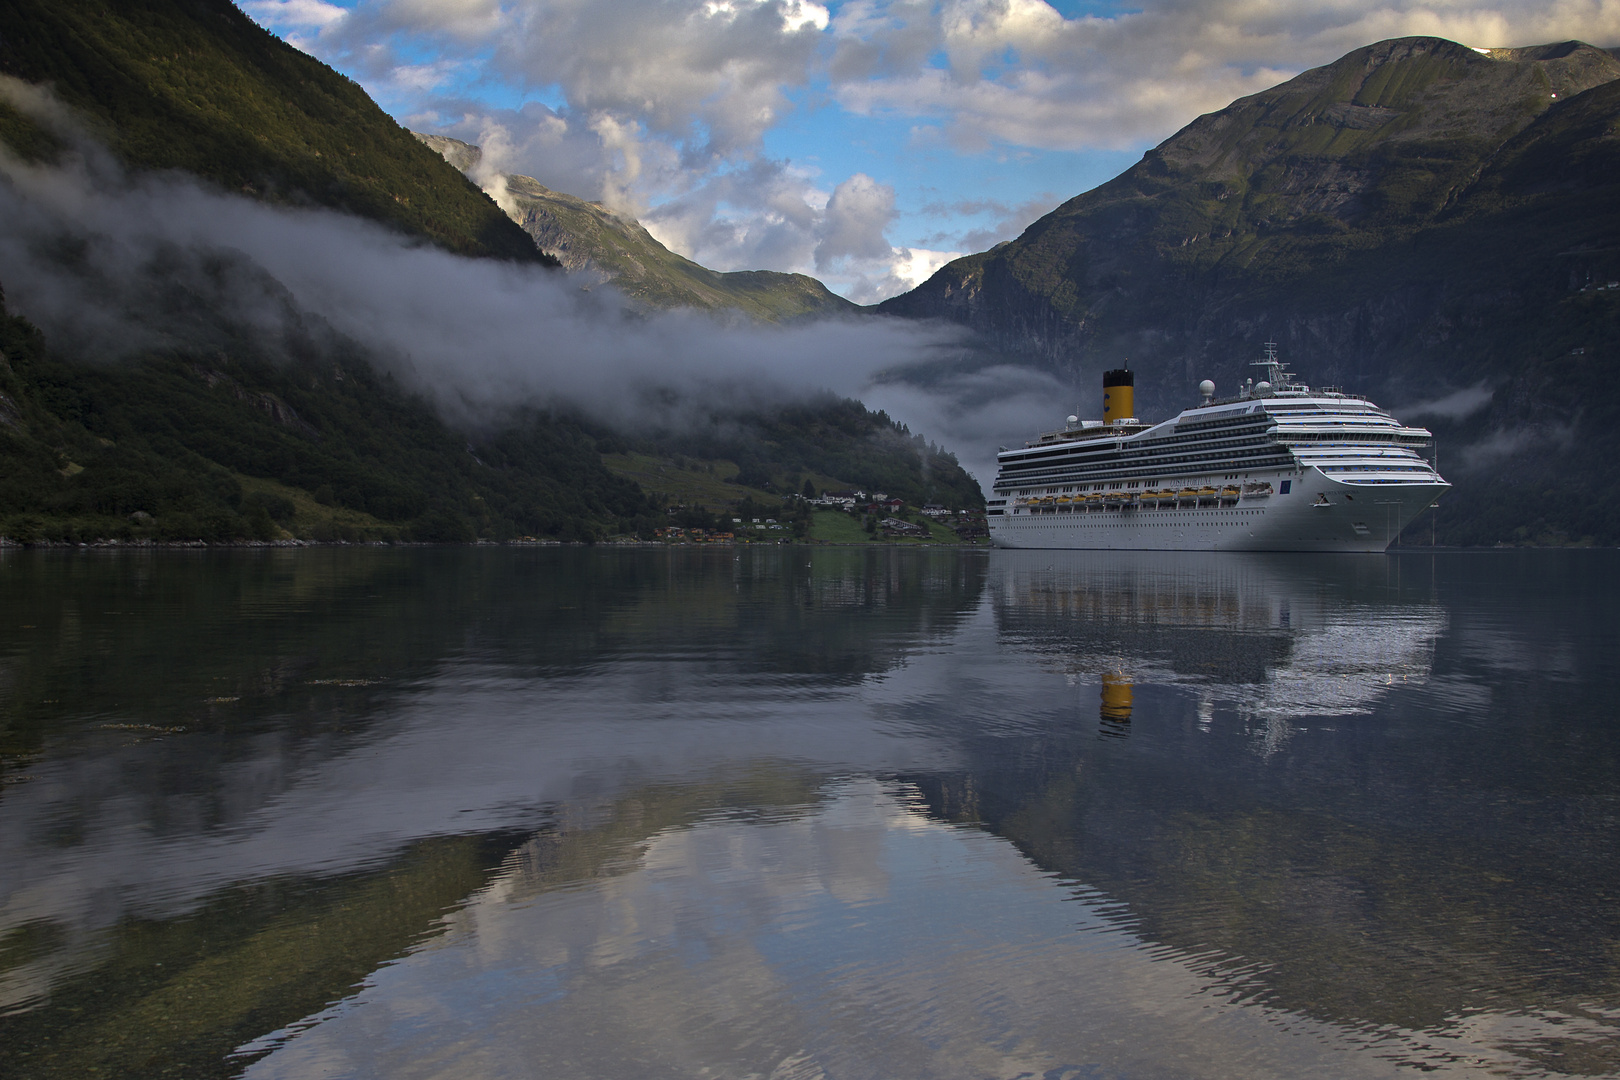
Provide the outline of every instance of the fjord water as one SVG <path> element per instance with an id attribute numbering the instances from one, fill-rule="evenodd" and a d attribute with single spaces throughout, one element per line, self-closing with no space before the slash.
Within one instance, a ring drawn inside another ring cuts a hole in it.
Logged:
<path id="1" fill-rule="evenodd" d="M 1242 1077 L 1620 1074 L 1620 552 L 1406 553 L 1346 557 L 783 548 L 749 549 L 335 549 L 241 552 L 0 552 L 0 1076 L 20 1077 Z"/>

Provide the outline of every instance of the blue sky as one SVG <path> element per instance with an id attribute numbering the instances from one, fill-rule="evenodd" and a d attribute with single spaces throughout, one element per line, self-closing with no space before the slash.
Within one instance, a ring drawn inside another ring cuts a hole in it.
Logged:
<path id="1" fill-rule="evenodd" d="M 1486 48 L 1579 38 L 1605 47 L 1620 43 L 1620 6 L 1606 0 L 1154 0 L 1130 5 L 1078 0 L 418 0 L 240 0 L 259 23 L 354 78 L 402 124 L 483 145 L 486 159 L 476 179 L 498 197 L 500 173 L 521 173 L 639 220 L 668 246 L 717 270 L 766 269 L 812 273 L 852 299 L 870 303 L 911 287 L 949 259 L 1012 238 L 1043 212 L 1115 175 L 1193 118 L 1379 39 L 1428 33 Z"/>

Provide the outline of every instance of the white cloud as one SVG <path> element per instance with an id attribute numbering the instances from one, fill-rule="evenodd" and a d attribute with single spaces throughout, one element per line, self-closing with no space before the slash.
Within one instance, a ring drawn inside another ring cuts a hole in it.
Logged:
<path id="1" fill-rule="evenodd" d="M 930 277 L 943 266 L 966 253 L 959 251 L 940 251 L 917 248 L 896 248 L 897 259 L 893 268 L 894 274 L 905 282 L 907 288 L 914 287 Z"/>
<path id="2" fill-rule="evenodd" d="M 814 5 L 768 0 L 716 4 L 701 0 L 680 3 L 652 3 L 647 0 L 531 0 L 510 5 L 510 26 L 495 45 L 495 64 L 531 85 L 559 87 L 572 109 L 632 119 L 651 133 L 676 141 L 695 159 L 751 153 L 789 106 L 785 91 L 808 82 L 825 14 Z"/>
<path id="3" fill-rule="evenodd" d="M 1394 410 L 1396 415 L 1412 418 L 1431 416 L 1453 421 L 1465 419 L 1489 405 L 1494 398 L 1494 391 L 1485 381 L 1434 399 L 1417 403 Z"/>
<path id="4" fill-rule="evenodd" d="M 311 29 L 320 29 L 342 20 L 349 12 L 343 7 L 318 0 L 249 0 L 241 5 L 243 10 L 260 23 L 288 28 Z"/>
<path id="5" fill-rule="evenodd" d="M 439 89 L 452 79 L 463 64 L 455 61 L 438 61 L 432 63 L 394 66 L 391 70 L 390 79 L 396 90 L 433 91 Z"/>
<path id="6" fill-rule="evenodd" d="M 818 270 L 829 269 L 836 260 L 852 257 L 856 259 L 884 259 L 893 251 L 884 234 L 895 217 L 895 192 L 891 186 L 880 184 L 864 173 L 857 173 L 836 187 L 827 205 L 815 251 L 815 264 Z"/>
<path id="7" fill-rule="evenodd" d="M 817 235 L 830 195 L 816 186 L 814 175 L 785 163 L 760 158 L 741 168 L 721 174 L 655 208 L 642 222 L 663 244 L 708 267 L 723 271 L 762 269 L 809 272 Z"/>
<path id="8" fill-rule="evenodd" d="M 498 0 L 374 0 L 358 4 L 342 26 L 350 35 L 364 35 L 364 40 L 374 40 L 378 35 L 393 32 L 442 35 L 468 42 L 480 41 L 504 32 L 510 15 Z"/>

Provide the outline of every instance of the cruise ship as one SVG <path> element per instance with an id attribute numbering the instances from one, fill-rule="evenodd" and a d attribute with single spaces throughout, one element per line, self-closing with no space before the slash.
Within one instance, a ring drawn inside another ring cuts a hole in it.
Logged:
<path id="1" fill-rule="evenodd" d="M 1203 403 L 1159 424 L 1144 424 L 1134 417 L 1134 374 L 1124 368 L 1104 373 L 1104 419 L 1085 422 L 1071 415 L 1063 428 L 998 454 L 999 471 L 988 507 L 989 536 L 998 547 L 1076 549 L 1383 552 L 1407 524 L 1450 486 L 1418 451 L 1432 443 L 1431 431 L 1404 425 L 1365 398 L 1330 387 L 1315 390 L 1296 381 L 1267 342 L 1260 381 L 1249 379 L 1237 396 L 1217 399 L 1212 381 L 1200 384 Z"/>

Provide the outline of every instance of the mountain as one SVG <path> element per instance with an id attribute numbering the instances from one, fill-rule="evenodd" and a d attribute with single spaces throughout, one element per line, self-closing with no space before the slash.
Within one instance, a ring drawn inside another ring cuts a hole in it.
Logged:
<path id="1" fill-rule="evenodd" d="M 1344 385 L 1436 430 L 1445 474 L 1457 484 L 1435 522 L 1421 518 L 1415 529 L 1455 543 L 1620 543 L 1620 501 L 1608 463 L 1620 455 L 1620 288 L 1620 191 L 1620 59 L 1581 42 L 1485 52 L 1436 38 L 1406 38 L 1372 45 L 1192 122 L 1112 181 L 1067 202 L 1010 242 L 949 264 L 915 290 L 878 306 L 883 313 L 965 322 L 1004 350 L 1091 388 L 1096 372 L 1127 362 L 1137 371 L 1139 412 L 1154 417 L 1186 405 L 1202 377 L 1230 388 L 1268 337 L 1310 382 Z"/>
<path id="2" fill-rule="evenodd" d="M 252 23 L 230 0 L 0 0 L 0 71 L 29 83 L 50 85 L 56 96 L 96 125 L 95 131 L 126 165 L 139 169 L 185 171 L 228 189 L 279 203 L 320 205 L 371 218 L 456 252 L 526 261 L 549 261 L 485 194 L 420 143 L 376 105 L 358 84 Z M 48 154 L 52 140 L 15 111 L 0 103 L 0 139 L 36 157 Z"/>
<path id="3" fill-rule="evenodd" d="M 511 216 L 544 252 L 558 259 L 565 268 L 592 276 L 655 308 L 691 307 L 715 310 L 735 309 L 759 319 L 778 321 L 802 316 L 856 311 L 856 305 L 831 292 L 818 280 L 807 275 L 764 271 L 715 272 L 668 250 L 635 220 L 618 216 L 601 205 L 551 190 L 529 176 L 505 175 L 503 200 L 511 207 Z M 473 170 L 481 160 L 481 148 L 449 137 L 415 133 L 422 142 L 441 153 L 449 163 L 464 171 Z"/>

